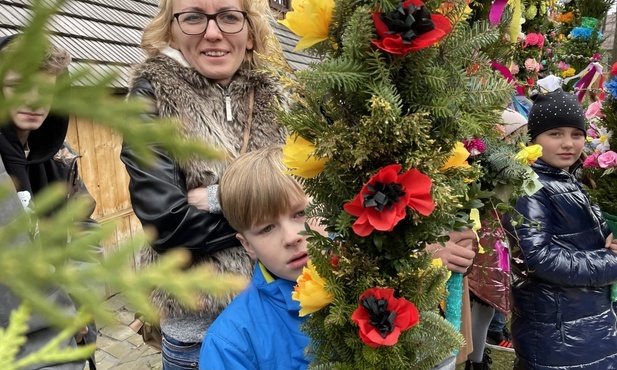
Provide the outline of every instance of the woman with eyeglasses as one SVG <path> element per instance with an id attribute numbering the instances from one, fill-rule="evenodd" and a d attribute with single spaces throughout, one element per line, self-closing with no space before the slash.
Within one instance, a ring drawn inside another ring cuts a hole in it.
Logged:
<path id="1" fill-rule="evenodd" d="M 258 71 L 263 67 L 262 58 L 275 51 L 276 40 L 270 27 L 271 15 L 267 0 L 161 0 L 158 13 L 143 31 L 142 46 L 150 57 L 135 68 L 129 96 L 146 98 L 151 103 L 147 116 L 172 119 L 177 122 L 181 134 L 188 138 L 197 139 L 224 152 L 226 161 L 213 161 L 195 156 L 179 161 L 156 144 L 150 147 L 156 159 L 148 163 L 129 147 L 123 146 L 121 156 L 131 179 L 129 187 L 133 209 L 143 226 L 156 230 L 156 236 L 142 256 L 142 265 L 154 262 L 158 255 L 177 248 L 187 248 L 192 254 L 192 264 L 213 263 L 218 271 L 240 274 L 249 277 L 252 273 L 252 262 L 236 238 L 236 234 L 221 213 L 217 195 L 218 183 L 229 161 L 245 152 L 284 142 L 286 131 L 277 124 L 276 110 L 287 106 L 280 84 Z M 160 311 L 163 339 L 163 369 L 197 369 L 202 338 L 209 326 L 233 298 L 232 294 L 216 297 L 205 294 L 199 297 L 200 310 L 190 310 L 163 292 L 156 290 L 152 293 L 152 301 Z"/>

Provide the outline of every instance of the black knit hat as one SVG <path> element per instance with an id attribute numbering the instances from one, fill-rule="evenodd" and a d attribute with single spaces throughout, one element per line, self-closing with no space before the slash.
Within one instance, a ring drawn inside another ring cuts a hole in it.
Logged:
<path id="1" fill-rule="evenodd" d="M 532 139 L 544 132 L 548 130 L 560 127 L 572 127 L 581 129 L 586 134 L 586 119 L 582 108 L 575 95 L 570 93 L 565 92 L 561 88 L 545 94 L 539 94 L 531 99 L 535 101 L 529 113 L 528 124 L 528 133 Z"/>

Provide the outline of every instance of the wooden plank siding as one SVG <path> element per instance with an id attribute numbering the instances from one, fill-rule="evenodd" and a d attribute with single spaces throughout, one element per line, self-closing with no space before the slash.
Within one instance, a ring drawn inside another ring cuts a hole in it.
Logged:
<path id="1" fill-rule="evenodd" d="M 122 142 L 122 136 L 107 126 L 97 124 L 87 117 L 78 117 L 72 116 L 70 121 L 66 139 L 73 148 L 83 156 L 78 160 L 80 175 L 90 193 L 95 199 L 97 203 L 93 216 L 101 224 L 114 223 L 114 233 L 107 239 L 102 242 L 105 253 L 109 253 L 125 242 L 142 233 L 142 227 L 131 207 L 128 189 L 129 178 L 124 166 L 120 159 L 120 153 Z M 138 251 L 134 251 L 132 259 L 128 263 L 128 268 L 134 269 L 138 268 Z M 107 288 L 107 295 L 118 293 Z"/>

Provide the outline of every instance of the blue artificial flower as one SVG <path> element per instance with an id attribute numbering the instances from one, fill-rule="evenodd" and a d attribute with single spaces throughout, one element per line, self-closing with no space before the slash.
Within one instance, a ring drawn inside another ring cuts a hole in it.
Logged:
<path id="1" fill-rule="evenodd" d="M 617 76 L 610 81 L 605 84 L 605 89 L 607 89 L 609 93 L 612 97 L 617 99 Z"/>
<path id="2" fill-rule="evenodd" d="M 581 38 L 585 40 L 590 40 L 591 36 L 593 30 L 588 28 L 578 27 L 574 27 L 571 31 L 569 35 L 576 39 Z"/>
<path id="3" fill-rule="evenodd" d="M 577 38 L 590 39 L 592 30 L 591 30 L 587 28 L 580 27 L 576 27 L 571 30 L 570 34 L 573 38 Z"/>

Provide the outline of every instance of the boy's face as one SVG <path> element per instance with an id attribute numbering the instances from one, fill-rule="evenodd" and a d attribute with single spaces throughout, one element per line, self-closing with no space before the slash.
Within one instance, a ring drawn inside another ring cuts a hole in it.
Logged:
<path id="1" fill-rule="evenodd" d="M 581 155 L 585 142 L 585 135 L 583 131 L 577 128 L 571 127 L 560 127 L 543 132 L 534 138 L 533 142 L 542 146 L 542 154 L 541 159 L 548 164 L 554 167 L 566 170 L 576 162 Z"/>
<path id="2" fill-rule="evenodd" d="M 308 204 L 308 200 L 303 200 L 291 207 L 276 218 L 255 226 L 237 235 L 238 238 L 252 259 L 258 260 L 273 274 L 286 280 L 295 281 L 301 274 L 308 261 L 306 236 L 298 234 L 305 229 L 305 210 Z"/>
<path id="3" fill-rule="evenodd" d="M 28 92 L 24 94 L 24 100 L 22 105 L 10 109 L 11 118 L 16 128 L 17 133 L 20 138 L 26 137 L 32 131 L 39 129 L 44 121 L 47 117 L 50 111 L 51 103 L 51 99 L 46 99 L 41 103 L 38 88 L 34 87 Z M 20 74 L 10 70 L 5 77 L 2 86 L 2 91 L 7 100 L 13 96 L 21 78 Z M 54 85 L 56 81 L 56 76 L 42 72 L 41 71 L 36 80 L 49 85 Z"/>

